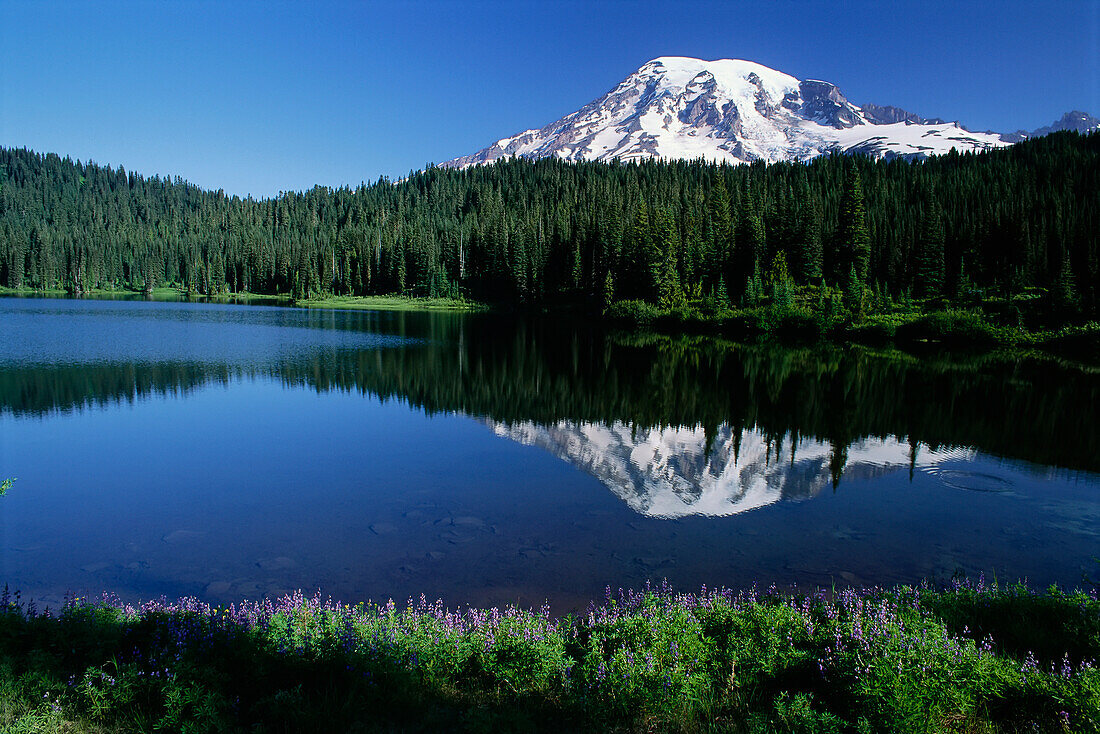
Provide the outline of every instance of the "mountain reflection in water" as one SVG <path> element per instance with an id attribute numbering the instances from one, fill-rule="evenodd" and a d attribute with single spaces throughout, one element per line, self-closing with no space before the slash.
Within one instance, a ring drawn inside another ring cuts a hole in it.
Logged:
<path id="1" fill-rule="evenodd" d="M 738 514 L 781 501 L 809 499 L 831 485 L 835 487 L 843 471 L 854 471 L 867 478 L 904 468 L 922 471 L 948 460 L 968 459 L 972 451 L 923 449 L 892 439 L 865 439 L 854 442 L 840 456 L 829 444 L 814 440 L 788 441 L 789 451 L 784 451 L 784 440 L 773 441 L 757 430 L 736 430 L 724 424 L 711 436 L 702 428 L 660 428 L 636 430 L 624 424 L 566 423 L 543 427 L 530 422 L 518 424 L 489 423 L 497 435 L 542 448 L 595 477 L 636 512 L 654 518 L 678 518 L 692 515 L 718 517 Z"/>

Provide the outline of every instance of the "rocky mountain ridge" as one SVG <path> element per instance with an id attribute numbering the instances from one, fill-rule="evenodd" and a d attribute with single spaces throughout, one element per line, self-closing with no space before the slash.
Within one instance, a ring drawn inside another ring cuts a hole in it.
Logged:
<path id="1" fill-rule="evenodd" d="M 1028 133 L 972 132 L 960 123 L 924 117 L 893 106 L 854 105 L 835 84 L 820 80 L 801 80 L 754 62 L 729 59 L 712 61 L 683 57 L 661 57 L 645 64 L 602 97 L 546 126 L 503 138 L 476 153 L 447 161 L 444 166 L 462 168 L 513 156 L 534 159 L 553 156 L 567 160 L 697 159 L 730 163 L 801 160 L 836 152 L 890 158 L 921 158 L 950 151 L 978 151 L 1005 146 L 1024 139 L 1062 129 L 1085 131 L 1100 129 L 1100 119 L 1075 110 L 1050 126 Z"/>

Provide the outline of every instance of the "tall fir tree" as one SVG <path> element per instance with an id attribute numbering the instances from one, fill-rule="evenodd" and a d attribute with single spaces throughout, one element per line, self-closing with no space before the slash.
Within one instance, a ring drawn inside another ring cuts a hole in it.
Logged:
<path id="1" fill-rule="evenodd" d="M 944 230 L 941 212 L 934 191 L 927 190 L 923 198 L 918 236 L 915 249 L 917 254 L 916 281 L 916 293 L 922 297 L 931 298 L 940 296 L 943 290 L 945 273 Z"/>
<path id="2" fill-rule="evenodd" d="M 704 219 L 704 239 L 703 258 L 709 271 L 704 287 L 708 289 L 715 289 L 719 280 L 727 276 L 735 247 L 730 195 L 725 180 L 723 167 L 712 171 L 706 201 L 706 215 Z"/>
<path id="3" fill-rule="evenodd" d="M 807 189 L 807 197 L 801 205 L 795 227 L 794 240 L 791 253 L 797 281 L 803 284 L 817 283 L 823 275 L 823 257 L 820 207 L 816 199 L 808 196 Z"/>
<path id="4" fill-rule="evenodd" d="M 868 228 L 861 177 L 856 163 L 848 161 L 847 166 L 844 189 L 840 207 L 840 215 L 837 233 L 837 272 L 849 275 L 854 272 L 855 277 L 862 283 L 866 283 L 870 264 L 871 240 Z"/>

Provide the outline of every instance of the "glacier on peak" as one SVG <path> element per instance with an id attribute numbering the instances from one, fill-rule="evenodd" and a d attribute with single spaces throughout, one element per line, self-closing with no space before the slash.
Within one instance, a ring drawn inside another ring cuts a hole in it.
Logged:
<path id="1" fill-rule="evenodd" d="M 887 158 L 922 158 L 951 151 L 979 151 L 1008 145 L 1029 135 L 970 131 L 956 122 L 921 117 L 893 106 L 855 105 L 831 82 L 812 79 L 802 80 L 755 62 L 735 59 L 704 60 L 690 57 L 664 56 L 650 60 L 601 97 L 540 129 L 532 129 L 501 139 L 481 151 L 446 162 L 442 166 L 460 168 L 514 156 L 529 158 L 555 157 L 567 160 L 700 159 L 728 163 L 806 160 L 828 153 L 855 153 Z"/>

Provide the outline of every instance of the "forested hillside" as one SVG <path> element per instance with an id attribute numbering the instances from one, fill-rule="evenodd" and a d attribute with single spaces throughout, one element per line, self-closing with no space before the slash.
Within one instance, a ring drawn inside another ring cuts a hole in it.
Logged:
<path id="1" fill-rule="evenodd" d="M 378 294 L 459 295 L 494 301 L 538 302 L 585 299 L 597 303 L 636 298 L 667 307 L 706 297 L 738 305 L 758 298 L 775 282 L 861 288 L 895 297 L 952 298 L 963 292 L 994 296 L 1033 292 L 1062 313 L 1094 318 L 1098 311 L 1100 271 L 1100 134 L 1059 133 L 983 154 L 950 154 L 919 163 L 836 156 L 805 163 L 756 164 L 733 167 L 683 161 L 649 161 L 631 164 L 511 160 L 460 171 L 432 167 L 396 183 L 385 180 L 353 189 L 318 188 L 256 201 L 204 190 L 184 182 L 18 149 L 0 149 L 0 286 L 81 291 L 102 288 L 146 289 L 169 284 L 196 293 Z"/>

